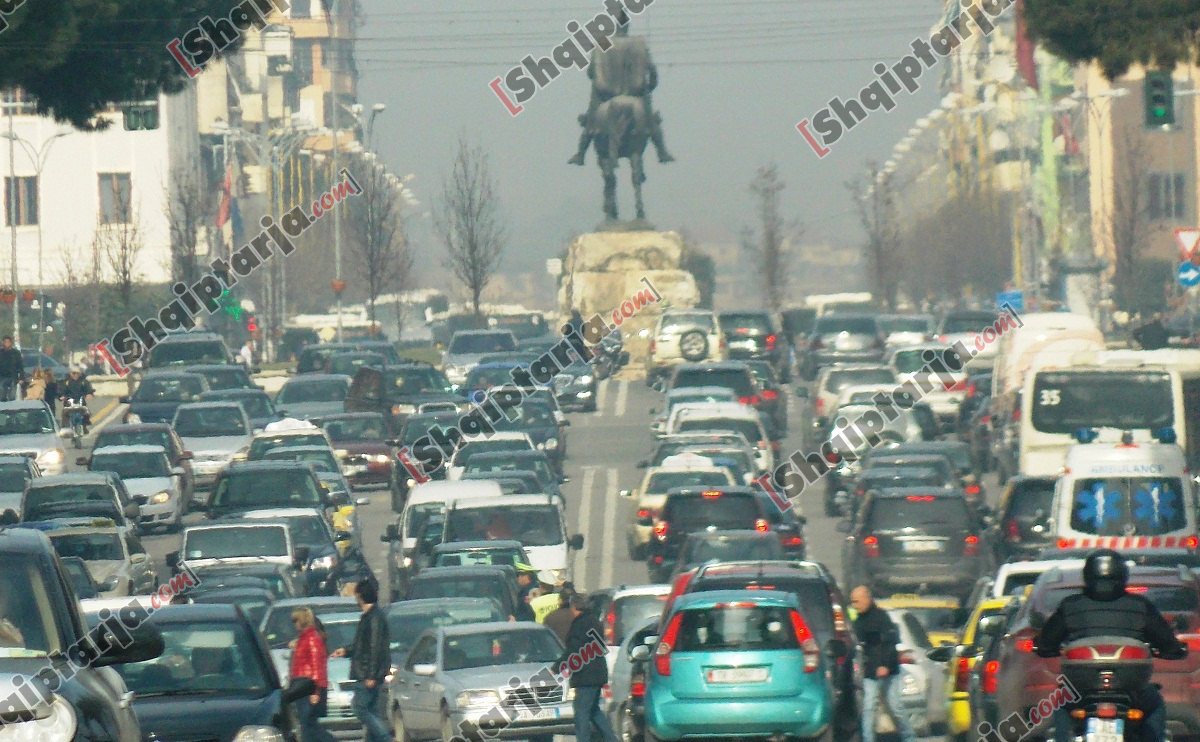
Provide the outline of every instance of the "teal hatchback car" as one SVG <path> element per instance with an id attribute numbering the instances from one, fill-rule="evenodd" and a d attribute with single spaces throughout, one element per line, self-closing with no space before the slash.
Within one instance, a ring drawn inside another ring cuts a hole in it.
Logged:
<path id="1" fill-rule="evenodd" d="M 646 741 L 732 737 L 831 742 L 833 738 L 832 720 L 834 708 L 829 671 L 818 643 L 802 615 L 796 597 L 787 593 L 737 590 L 685 594 L 678 599 L 651 654 L 648 647 L 638 653 L 649 655 L 645 694 Z"/>

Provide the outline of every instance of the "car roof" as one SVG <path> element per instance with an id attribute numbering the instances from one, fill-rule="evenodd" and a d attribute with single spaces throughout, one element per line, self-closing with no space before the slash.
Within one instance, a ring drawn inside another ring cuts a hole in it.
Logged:
<path id="1" fill-rule="evenodd" d="M 217 622 L 228 623 L 250 623 L 237 606 L 228 604 L 216 603 L 193 603 L 191 604 L 170 604 L 154 612 L 150 619 L 157 624 L 180 624 L 187 625 L 204 622 L 209 623 Z"/>
<path id="2" fill-rule="evenodd" d="M 0 411 L 19 410 L 37 410 L 48 409 L 44 401 L 40 400 L 20 400 L 0 403 Z"/>
<path id="3" fill-rule="evenodd" d="M 193 402 L 181 404 L 178 409 L 181 410 L 206 409 L 236 409 L 243 412 L 243 408 L 237 402 L 217 400 L 210 400 L 208 401 Z"/>
<path id="4" fill-rule="evenodd" d="M 277 508 L 271 509 L 253 510 L 239 513 L 235 518 L 248 519 L 272 519 L 276 520 L 285 518 L 298 517 L 316 517 L 323 518 L 322 512 L 314 508 Z"/>
<path id="5" fill-rule="evenodd" d="M 103 454 L 119 455 L 130 454 L 159 454 L 166 455 L 166 450 L 163 446 L 144 444 L 138 444 L 136 445 L 129 445 L 107 446 L 93 449 L 92 456 Z"/>
<path id="6" fill-rule="evenodd" d="M 258 388 L 227 388 L 229 389 L 209 390 L 201 393 L 201 400 L 241 397 L 258 396 L 270 396 L 265 390 Z"/>
<path id="7" fill-rule="evenodd" d="M 197 373 L 183 371 L 177 370 L 173 367 L 164 367 L 166 368 L 151 369 L 146 372 L 143 378 L 143 381 L 150 379 L 173 378 L 200 379 L 204 380 L 203 376 Z"/>
<path id="8" fill-rule="evenodd" d="M 777 536 L 771 533 L 748 529 L 731 529 L 727 530 L 707 531 L 694 532 L 687 534 L 687 539 L 700 541 L 715 540 L 755 540 L 772 539 Z"/>
<path id="9" fill-rule="evenodd" d="M 519 631 L 528 631 L 551 632 L 550 628 L 538 623 L 527 621 L 512 622 L 504 621 L 460 624 L 439 627 L 438 631 L 446 638 L 483 633 Z"/>
<path id="10" fill-rule="evenodd" d="M 184 534 L 194 531 L 237 528 L 264 528 L 268 527 L 281 528 L 288 528 L 287 523 L 277 520 L 272 520 L 256 522 L 246 522 L 242 520 L 243 514 L 239 513 L 237 518 L 228 520 L 220 519 L 194 524 L 184 528 Z M 281 517 L 277 512 L 275 518 Z"/>
<path id="11" fill-rule="evenodd" d="M 0 553 L 15 552 L 25 554 L 53 554 L 53 548 L 45 534 L 37 530 L 0 526 Z"/>
<path id="12" fill-rule="evenodd" d="M 502 491 L 498 483 L 490 480 L 434 480 L 419 484 L 411 490 L 406 506 L 419 502 L 443 501 L 467 497 L 499 497 L 503 495 Z"/>
<path id="13" fill-rule="evenodd" d="M 4 454 L 0 456 L 0 464 L 21 463 L 32 462 L 33 460 L 31 457 L 12 454 Z"/>
<path id="14" fill-rule="evenodd" d="M 433 554 L 469 550 L 485 550 L 518 549 L 524 548 L 520 541 L 510 539 L 506 540 L 487 540 L 459 541 L 439 544 L 433 548 Z"/>
<path id="15" fill-rule="evenodd" d="M 30 480 L 30 487 L 46 487 L 67 484 L 111 484 L 116 475 L 106 471 L 90 471 L 86 472 L 74 472 L 40 477 Z"/>
<path id="16" fill-rule="evenodd" d="M 692 608 L 710 608 L 722 603 L 747 602 L 768 606 L 799 608 L 798 600 L 794 595 L 786 591 L 736 590 L 717 590 L 685 593 L 676 598 L 673 608 L 673 613 Z"/>
<path id="17" fill-rule="evenodd" d="M 739 560 L 702 565 L 693 580 L 698 580 L 704 578 L 752 576 L 777 577 L 799 577 L 824 579 L 826 571 L 823 566 L 816 563 L 790 560 Z"/>
<path id="18" fill-rule="evenodd" d="M 952 499 L 965 501 L 965 495 L 961 490 L 924 486 L 926 487 L 898 487 L 886 488 L 874 491 L 875 499 L 896 499 L 909 496 L 934 496 L 941 499 Z"/>
<path id="19" fill-rule="evenodd" d="M 310 463 L 291 460 L 256 460 L 252 461 L 232 461 L 220 474 L 237 473 L 251 473 L 255 471 L 296 470 L 312 471 Z"/>
<path id="20" fill-rule="evenodd" d="M 274 611 L 288 608 L 344 605 L 348 607 L 357 607 L 357 602 L 353 597 L 331 596 L 308 596 L 306 597 L 290 598 L 278 600 L 273 603 L 270 610 Z"/>
<path id="21" fill-rule="evenodd" d="M 295 452 L 305 453 L 309 452 L 332 453 L 332 449 L 327 446 L 307 444 L 303 445 L 286 446 L 279 446 L 271 449 L 262 455 L 272 458 L 281 452 L 285 453 L 290 452 L 297 453 Z"/>
<path id="22" fill-rule="evenodd" d="M 672 389 L 667 392 L 667 397 L 704 394 L 717 394 L 724 395 L 735 394 L 731 389 L 727 387 L 707 385 L 690 386 Z"/>
<path id="23" fill-rule="evenodd" d="M 285 381 L 284 385 L 295 384 L 307 384 L 325 381 L 343 381 L 347 383 L 351 382 L 351 376 L 343 374 L 309 373 L 292 376 Z"/>
<path id="24" fill-rule="evenodd" d="M 693 419 L 700 418 L 704 419 L 711 418 L 741 418 L 759 420 L 759 413 L 751 407 L 738 402 L 704 402 L 702 403 L 687 403 L 678 407 L 676 413 L 679 419 L 688 418 Z"/>
<path id="25" fill-rule="evenodd" d="M 314 419 L 324 422 L 341 420 L 375 418 L 382 419 L 383 413 L 366 411 L 358 412 L 347 412 L 322 415 Z M 417 416 L 410 414 L 409 418 Z"/>
<path id="26" fill-rule="evenodd" d="M 203 364 L 190 364 L 183 367 L 185 371 L 201 370 L 204 371 L 226 371 L 230 370 L 239 371 L 245 371 L 245 367 L 240 364 L 201 363 Z"/>
<path id="27" fill-rule="evenodd" d="M 731 370 L 749 370 L 744 362 L 740 361 L 713 361 L 711 362 L 685 363 L 676 366 L 676 372 L 681 373 L 686 371 Z"/>
<path id="28" fill-rule="evenodd" d="M 945 596 L 910 594 L 894 594 L 885 598 L 880 598 L 875 602 L 886 608 L 902 610 L 920 608 L 937 608 L 956 609 L 961 607 L 961 601 L 957 598 L 950 596 Z"/>
<path id="29" fill-rule="evenodd" d="M 504 508 L 534 505 L 551 505 L 555 503 L 555 498 L 548 494 L 510 494 L 497 501 L 492 501 L 475 498 L 468 498 L 460 502 L 453 497 L 448 501 L 454 509 L 469 509 L 490 507 L 495 508 Z"/>
<path id="30" fill-rule="evenodd" d="M 404 613 L 429 608 L 440 608 L 451 607 L 455 605 L 484 606 L 494 606 L 495 602 L 491 598 L 481 597 L 441 597 L 439 598 L 424 598 L 396 601 L 388 605 L 385 612 L 389 614 L 394 613 Z M 297 599 L 297 605 L 305 605 L 305 599 Z"/>
<path id="31" fill-rule="evenodd" d="M 170 432 L 172 429 L 169 423 L 125 423 L 108 425 L 98 432 L 98 436 L 108 433 L 113 434 L 131 432 L 158 431 L 165 431 Z"/>
<path id="32" fill-rule="evenodd" d="M 448 579 L 458 576 L 482 576 L 509 575 L 511 569 L 498 565 L 462 565 L 456 566 L 426 567 L 413 577 L 412 581 L 423 580 L 429 581 L 441 579 Z"/>
<path id="33" fill-rule="evenodd" d="M 650 584 L 630 585 L 621 584 L 613 588 L 611 599 L 615 601 L 625 597 L 669 595 L 672 589 L 670 585 L 662 583 L 648 583 Z"/>

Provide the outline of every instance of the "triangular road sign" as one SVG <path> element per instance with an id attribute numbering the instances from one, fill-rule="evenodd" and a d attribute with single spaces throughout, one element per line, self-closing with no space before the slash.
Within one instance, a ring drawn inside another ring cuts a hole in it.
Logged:
<path id="1" fill-rule="evenodd" d="M 1181 259 L 1186 260 L 1194 259 L 1197 257 L 1196 250 L 1198 245 L 1200 245 L 1200 227 L 1184 227 L 1174 229 L 1174 235 L 1181 251 Z"/>

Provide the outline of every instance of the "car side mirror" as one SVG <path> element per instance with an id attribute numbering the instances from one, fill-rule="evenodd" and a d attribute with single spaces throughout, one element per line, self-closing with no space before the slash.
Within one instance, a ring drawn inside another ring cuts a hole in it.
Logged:
<path id="1" fill-rule="evenodd" d="M 118 402 L 122 404 L 130 404 L 130 395 L 123 395 L 118 398 Z"/>
<path id="2" fill-rule="evenodd" d="M 942 663 L 946 663 L 952 660 L 955 655 L 955 645 L 945 645 L 933 648 L 926 651 L 927 658 L 934 662 Z"/>
<path id="3" fill-rule="evenodd" d="M 633 491 L 629 489 L 623 489 L 618 491 L 619 496 L 625 498 L 629 498 L 633 497 Z"/>
<path id="4" fill-rule="evenodd" d="M 412 669 L 414 674 L 424 677 L 429 677 L 435 674 L 437 668 L 435 664 L 427 663 L 420 664 L 415 664 Z"/>
<path id="5" fill-rule="evenodd" d="M 643 469 L 648 468 L 650 464 L 648 460 L 641 460 L 636 463 L 636 468 Z"/>
<path id="6" fill-rule="evenodd" d="M 977 630 L 981 634 L 994 637 L 1002 634 L 1005 624 L 1003 616 L 995 615 L 985 617 L 981 620 Z"/>
<path id="7" fill-rule="evenodd" d="M 644 644 L 640 644 L 631 648 L 629 652 L 629 658 L 633 661 L 640 662 L 648 660 L 650 656 L 650 648 Z"/>
<path id="8" fill-rule="evenodd" d="M 135 503 L 140 506 L 147 505 L 149 501 L 148 496 L 143 494 L 135 494 L 132 498 Z"/>
<path id="9" fill-rule="evenodd" d="M 835 638 L 829 640 L 826 646 L 828 654 L 835 659 L 841 659 L 848 656 L 849 652 L 848 646 L 844 640 Z"/>
<path id="10" fill-rule="evenodd" d="M 105 643 L 96 645 L 108 647 L 92 662 L 92 666 L 103 667 L 131 663 L 143 662 L 157 658 L 163 654 L 165 647 L 161 632 L 155 627 L 147 623 L 143 623 L 133 628 L 123 629 L 129 633 L 122 637 L 114 637 L 107 624 L 101 623 L 96 630 L 105 636 L 92 637 L 99 641 L 106 639 Z"/>
<path id="11" fill-rule="evenodd" d="M 563 476 L 559 478 L 559 483 L 562 484 L 570 483 L 571 480 L 569 476 Z"/>
<path id="12" fill-rule="evenodd" d="M 387 525 L 385 531 L 380 540 L 384 542 L 392 542 L 401 540 L 398 526 L 394 523 Z"/>
<path id="13" fill-rule="evenodd" d="M 101 592 L 105 592 L 113 590 L 117 588 L 120 582 L 120 578 L 116 575 L 112 575 L 97 585 L 97 589 Z"/>
<path id="14" fill-rule="evenodd" d="M 361 497 L 357 498 L 353 501 L 355 506 L 360 507 L 365 507 L 370 505 L 370 501 L 369 498 Z"/>
<path id="15" fill-rule="evenodd" d="M 577 551 L 583 549 L 585 540 L 583 534 L 573 534 L 568 541 L 569 549 Z"/>
<path id="16" fill-rule="evenodd" d="M 342 543 L 351 541 L 353 537 L 351 533 L 346 531 L 335 531 L 333 541 L 336 543 Z M 386 537 L 380 540 L 387 540 Z"/>
<path id="17" fill-rule="evenodd" d="M 390 447 L 399 448 L 401 444 L 399 440 L 394 438 L 385 439 L 384 443 Z"/>
<path id="18" fill-rule="evenodd" d="M 852 529 L 852 525 L 849 520 L 842 520 L 837 523 L 836 527 L 837 533 L 847 534 L 851 533 Z"/>

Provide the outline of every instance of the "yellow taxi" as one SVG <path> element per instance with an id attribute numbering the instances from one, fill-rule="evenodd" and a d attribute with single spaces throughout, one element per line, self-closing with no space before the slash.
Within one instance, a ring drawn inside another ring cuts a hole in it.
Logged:
<path id="1" fill-rule="evenodd" d="M 927 596 L 915 594 L 894 594 L 887 598 L 877 599 L 877 604 L 886 610 L 901 610 L 912 614 L 924 628 L 930 642 L 934 647 L 948 645 L 953 645 L 957 643 L 960 622 L 956 620 L 962 604 L 958 598 L 947 596 Z"/>
<path id="2" fill-rule="evenodd" d="M 956 645 L 939 647 L 930 651 L 927 656 L 936 661 L 950 663 L 946 676 L 945 692 L 947 699 L 947 736 L 953 738 L 973 732 L 969 691 L 971 673 L 977 659 L 986 647 L 976 645 L 980 622 L 989 616 L 1003 615 L 1012 598 L 985 598 L 975 606 Z"/>

